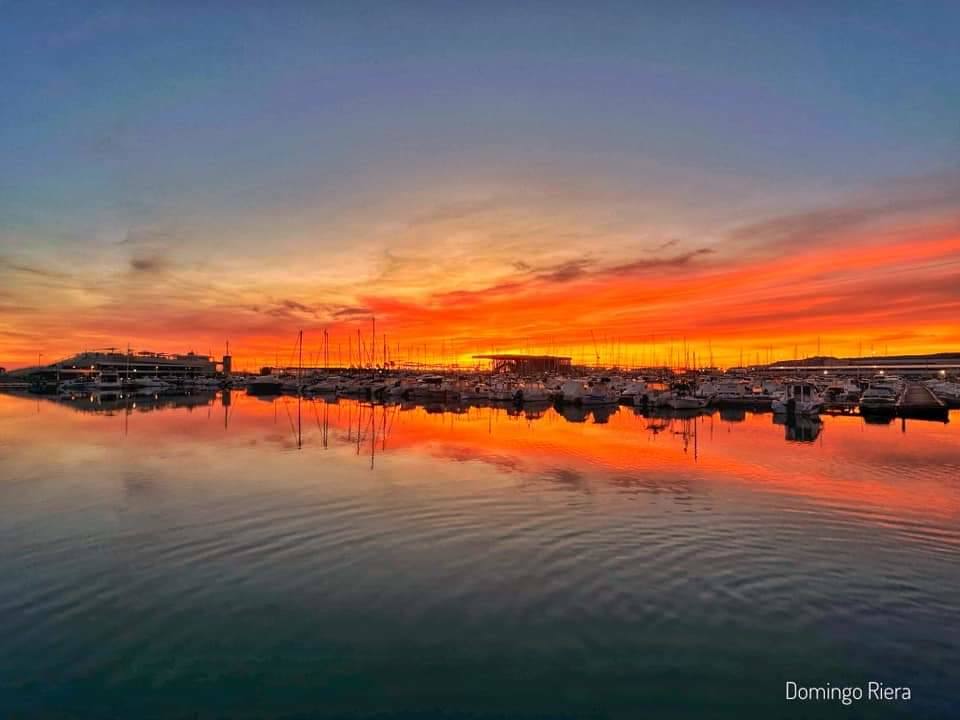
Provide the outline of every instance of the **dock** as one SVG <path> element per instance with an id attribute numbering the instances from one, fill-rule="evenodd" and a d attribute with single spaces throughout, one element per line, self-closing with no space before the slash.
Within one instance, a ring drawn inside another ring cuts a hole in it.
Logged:
<path id="1" fill-rule="evenodd" d="M 899 417 L 907 418 L 948 420 L 948 406 L 941 400 L 925 385 L 918 383 L 908 383 L 898 401 L 896 407 L 896 412 Z"/>

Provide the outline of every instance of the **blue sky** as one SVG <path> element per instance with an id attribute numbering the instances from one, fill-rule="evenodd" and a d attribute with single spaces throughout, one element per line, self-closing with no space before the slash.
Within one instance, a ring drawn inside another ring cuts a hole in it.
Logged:
<path id="1" fill-rule="evenodd" d="M 4 211 L 29 221 L 48 214 L 50 202 L 87 218 L 149 205 L 212 213 L 296 205 L 322 189 L 332 195 L 388 192 L 409 182 L 446 182 L 454 163 L 466 179 L 541 165 L 601 174 L 606 182 L 644 189 L 654 173 L 753 179 L 788 193 L 824 184 L 839 188 L 951 166 L 957 159 L 960 61 L 955 35 L 960 19 L 957 3 L 865 3 L 825 4 L 751 3 L 488 3 L 276 3 L 204 3 L 199 11 L 184 3 L 8 3 L 1 35 L 3 86 L 1 153 L 4 159 Z"/>

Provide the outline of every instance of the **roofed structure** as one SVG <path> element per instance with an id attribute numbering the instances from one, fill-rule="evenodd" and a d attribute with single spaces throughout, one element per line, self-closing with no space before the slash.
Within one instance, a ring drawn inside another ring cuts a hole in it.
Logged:
<path id="1" fill-rule="evenodd" d="M 509 373 L 521 375 L 532 375 L 565 371 L 571 367 L 573 358 L 564 356 L 511 354 L 490 354 L 488 355 L 473 355 L 474 359 L 491 361 L 493 372 Z"/>

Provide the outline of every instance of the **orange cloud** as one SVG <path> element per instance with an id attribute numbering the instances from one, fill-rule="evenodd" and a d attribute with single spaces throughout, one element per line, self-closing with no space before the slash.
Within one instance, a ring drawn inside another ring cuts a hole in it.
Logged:
<path id="1" fill-rule="evenodd" d="M 159 275 L 147 283 L 142 262 L 138 272 L 86 281 L 77 274 L 6 260 L 0 270 L 10 281 L 0 294 L 0 363 L 13 366 L 35 362 L 39 351 L 49 361 L 85 348 L 132 344 L 135 348 L 219 353 L 229 339 L 240 367 L 287 362 L 298 330 L 305 329 L 308 361 L 318 362 L 323 329 L 329 331 L 331 362 L 358 361 L 357 343 L 382 361 L 384 341 L 391 360 L 469 362 L 473 354 L 492 350 L 564 353 L 580 361 L 628 364 L 697 361 L 725 365 L 745 361 L 781 359 L 820 352 L 838 355 L 956 350 L 960 337 L 960 223 L 952 218 L 922 221 L 914 217 L 870 224 L 870 213 L 850 211 L 765 223 L 733 232 L 713 245 L 669 242 L 630 258 L 567 253 L 557 260 L 518 261 L 509 248 L 490 247 L 479 286 L 469 262 L 422 266 L 436 281 L 428 289 L 402 279 L 418 272 L 416 262 L 404 262 L 366 284 L 323 285 L 298 277 L 296 268 L 268 281 L 239 274 L 220 275 L 201 269 L 180 272 L 166 255 Z M 501 273 L 490 270 L 499 251 Z M 377 339 L 371 338 L 373 316 L 377 321 Z"/>

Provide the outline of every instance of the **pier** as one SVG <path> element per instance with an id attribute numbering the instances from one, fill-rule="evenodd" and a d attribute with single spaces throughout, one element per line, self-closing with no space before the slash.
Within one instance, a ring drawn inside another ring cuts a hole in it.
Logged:
<path id="1" fill-rule="evenodd" d="M 927 387 L 919 383 L 908 383 L 897 403 L 896 410 L 898 416 L 904 418 L 929 419 L 941 419 L 946 422 L 948 418 L 948 406 L 941 400 Z"/>

